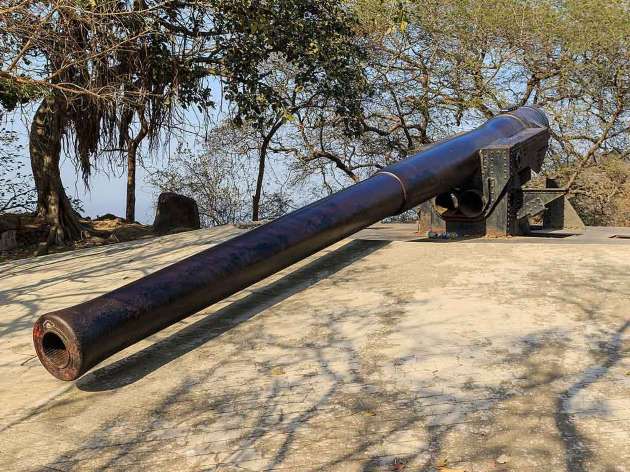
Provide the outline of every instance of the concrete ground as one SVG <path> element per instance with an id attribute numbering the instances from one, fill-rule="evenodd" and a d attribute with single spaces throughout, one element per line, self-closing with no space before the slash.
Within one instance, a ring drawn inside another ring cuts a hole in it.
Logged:
<path id="1" fill-rule="evenodd" d="M 74 383 L 62 383 L 49 375 L 34 356 L 30 329 L 37 315 L 86 300 L 122 285 L 240 232 L 232 226 L 14 262 L 0 266 L 0 470 L 231 470 L 448 471 L 630 471 L 630 240 L 609 236 L 630 234 L 630 230 L 596 229 L 581 237 L 430 242 L 419 240 L 412 225 L 377 226 L 336 245 L 114 356 Z"/>

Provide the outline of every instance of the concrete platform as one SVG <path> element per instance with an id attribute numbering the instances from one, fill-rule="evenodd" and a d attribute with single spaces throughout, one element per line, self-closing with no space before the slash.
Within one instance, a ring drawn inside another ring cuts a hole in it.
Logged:
<path id="1" fill-rule="evenodd" d="M 630 471 L 630 240 L 608 237 L 630 231 L 595 229 L 580 237 L 428 242 L 413 233 L 414 225 L 378 225 L 313 257 L 116 355 L 73 384 L 56 381 L 39 365 L 31 344 L 31 325 L 39 314 L 93 298 L 240 232 L 231 226 L 0 265 L 0 470 L 202 470 L 231 471 L 256 470 L 422 471 L 454 469 L 472 471 Z"/>

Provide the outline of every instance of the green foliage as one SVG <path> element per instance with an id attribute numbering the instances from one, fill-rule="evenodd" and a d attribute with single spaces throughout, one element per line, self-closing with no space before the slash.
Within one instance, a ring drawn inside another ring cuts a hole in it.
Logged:
<path id="1" fill-rule="evenodd" d="M 114 141 L 123 142 L 130 128 L 136 129 L 146 119 L 149 137 L 157 137 L 161 131 L 169 130 L 183 118 L 174 111 L 195 106 L 202 112 L 212 106 L 212 78 L 222 80 L 225 97 L 236 109 L 236 120 L 262 122 L 269 114 L 292 113 L 284 95 L 267 82 L 269 61 L 283 60 L 292 70 L 296 89 L 326 97 L 341 116 L 352 117 L 359 113 L 366 82 L 361 65 L 365 56 L 355 29 L 358 21 L 341 0 L 204 0 L 197 2 L 179 2 L 158 0 L 106 2 L 62 0 L 56 5 L 43 4 L 36 9 L 18 5 L 8 13 L 0 12 L 0 62 L 4 64 L 0 74 L 11 84 L 11 77 L 40 90 L 48 87 L 66 99 L 67 128 L 72 129 L 77 157 L 85 173 L 89 172 L 89 157 L 104 147 L 118 147 Z M 38 96 L 3 86 L 2 101 L 12 108 L 18 100 L 28 100 Z"/>
<path id="2" fill-rule="evenodd" d="M 14 80 L 8 79 L 4 79 L 0 77 L 0 106 L 6 111 L 13 111 L 18 105 L 27 103 L 37 98 L 41 95 L 40 89 L 32 85 L 26 85 L 20 86 L 16 85 Z"/>
<path id="3" fill-rule="evenodd" d="M 365 58 L 365 52 L 355 31 L 357 20 L 339 0 L 267 0 L 256 2 L 245 0 L 216 0 L 211 3 L 215 11 L 212 29 L 222 33 L 216 41 L 220 66 L 219 71 L 226 87 L 226 98 L 238 106 L 237 120 L 249 120 L 258 121 L 268 110 L 277 113 L 288 107 L 282 91 L 276 90 L 264 80 L 270 72 L 263 66 L 270 60 L 283 59 L 293 71 L 295 90 L 308 90 L 312 93 L 325 97 L 335 104 L 336 112 L 343 116 L 355 116 L 360 112 L 361 102 L 367 83 L 361 65 Z"/>

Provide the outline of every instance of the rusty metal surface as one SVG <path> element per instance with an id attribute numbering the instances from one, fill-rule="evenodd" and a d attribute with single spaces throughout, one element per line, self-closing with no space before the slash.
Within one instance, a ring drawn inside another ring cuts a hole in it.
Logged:
<path id="1" fill-rule="evenodd" d="M 258 281 L 382 219 L 413 207 L 456 186 L 478 171 L 478 150 L 497 140 L 508 138 L 527 128 L 548 127 L 547 119 L 541 111 L 526 106 L 510 113 L 497 116 L 475 130 L 435 144 L 404 161 L 389 167 L 366 180 L 269 223 L 95 299 L 72 307 L 42 315 L 35 324 L 33 331 L 34 345 L 40 361 L 51 374 L 62 380 L 73 380 L 107 357 L 184 318 L 241 290 Z"/>

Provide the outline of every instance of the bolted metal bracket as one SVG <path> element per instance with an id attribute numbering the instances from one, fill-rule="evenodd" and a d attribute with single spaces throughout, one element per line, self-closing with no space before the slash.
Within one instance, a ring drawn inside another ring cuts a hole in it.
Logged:
<path id="1" fill-rule="evenodd" d="M 555 207 L 555 214 L 565 214 L 554 202 L 561 200 L 570 206 L 565 197 L 566 190 L 558 187 L 555 182 L 549 181 L 546 189 L 528 189 L 523 187 L 531 178 L 531 171 L 540 172 L 548 146 L 549 130 L 545 128 L 529 128 L 509 138 L 499 140 L 479 151 L 480 164 L 478 173 L 465 184 L 452 190 L 448 196 L 441 195 L 434 199 L 432 205 L 423 208 L 431 214 L 430 229 L 466 236 L 480 235 L 489 236 L 505 236 L 527 234 L 529 230 L 529 217 L 543 212 L 550 213 Z M 480 197 L 482 202 L 478 213 L 471 212 L 466 200 L 475 191 Z M 566 218 L 557 216 L 547 218 L 549 227 L 563 226 Z M 436 202 L 456 202 L 448 208 L 440 210 Z"/>

